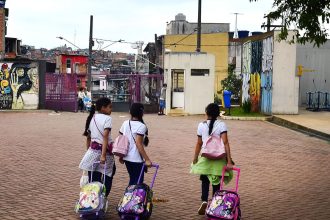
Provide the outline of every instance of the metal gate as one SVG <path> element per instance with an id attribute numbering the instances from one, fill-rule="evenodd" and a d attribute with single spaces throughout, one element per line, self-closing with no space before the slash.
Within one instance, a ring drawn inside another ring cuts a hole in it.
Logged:
<path id="1" fill-rule="evenodd" d="M 64 111 L 77 112 L 77 74 L 62 74 L 46 73 L 45 78 L 46 91 L 45 92 L 45 108 L 57 111 Z"/>
<path id="2" fill-rule="evenodd" d="M 130 106 L 134 102 L 138 102 L 144 104 L 146 112 L 158 112 L 158 101 L 160 93 L 161 88 L 164 80 L 163 75 L 157 74 L 150 74 L 146 75 L 138 74 L 113 74 L 107 76 L 107 89 L 102 91 L 102 90 L 92 90 L 93 101 L 94 100 L 100 97 L 106 97 L 110 98 L 113 104 L 113 111 L 128 111 Z"/>

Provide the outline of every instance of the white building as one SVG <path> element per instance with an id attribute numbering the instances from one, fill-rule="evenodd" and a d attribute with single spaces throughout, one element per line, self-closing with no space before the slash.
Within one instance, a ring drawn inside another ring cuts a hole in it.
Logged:
<path id="1" fill-rule="evenodd" d="M 165 71 L 164 76 L 164 80 L 167 84 L 166 97 L 166 114 L 172 115 L 175 114 L 181 114 L 185 115 L 190 114 L 204 114 L 206 106 L 214 101 L 214 85 L 215 55 L 204 53 L 175 52 L 165 53 L 164 66 Z"/>

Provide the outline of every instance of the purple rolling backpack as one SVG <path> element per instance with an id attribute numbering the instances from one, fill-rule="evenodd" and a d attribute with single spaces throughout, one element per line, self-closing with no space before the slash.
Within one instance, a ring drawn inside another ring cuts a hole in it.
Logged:
<path id="1" fill-rule="evenodd" d="M 224 176 L 227 168 L 225 165 L 222 172 L 222 176 L 220 186 L 220 190 L 216 191 L 212 199 L 208 204 L 207 208 L 206 209 L 206 214 L 209 220 L 214 220 L 218 219 L 227 220 L 238 220 L 241 218 L 240 203 L 240 198 L 237 192 L 238 192 L 238 184 L 240 172 L 240 169 L 236 167 L 232 170 L 237 172 L 236 181 L 236 185 L 235 190 L 225 190 L 223 189 L 224 183 Z"/>
<path id="2" fill-rule="evenodd" d="M 140 182 L 142 174 L 144 170 L 145 165 L 143 165 L 138 182 L 139 183 L 135 185 L 131 185 L 126 188 L 125 192 L 118 205 L 117 208 L 118 213 L 121 219 L 125 219 L 128 218 L 136 220 L 149 219 L 152 213 L 152 209 L 153 205 L 152 203 L 153 193 L 152 188 L 154 184 L 155 178 L 156 178 L 159 166 L 158 164 L 151 165 L 156 168 L 150 187 L 146 184 Z"/>

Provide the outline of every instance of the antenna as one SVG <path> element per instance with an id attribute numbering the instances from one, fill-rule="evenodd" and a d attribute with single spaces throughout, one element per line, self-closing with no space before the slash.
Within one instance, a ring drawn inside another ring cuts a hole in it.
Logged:
<path id="1" fill-rule="evenodd" d="M 76 44 L 76 26 L 74 29 L 74 44 Z"/>
<path id="2" fill-rule="evenodd" d="M 236 12 L 231 14 L 235 14 L 235 29 L 233 38 L 235 39 L 240 38 L 238 36 L 237 21 L 237 15 L 244 15 L 242 13 L 238 13 Z"/>

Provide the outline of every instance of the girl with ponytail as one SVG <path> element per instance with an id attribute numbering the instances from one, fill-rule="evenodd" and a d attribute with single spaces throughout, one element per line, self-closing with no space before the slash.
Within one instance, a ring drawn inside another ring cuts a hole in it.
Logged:
<path id="1" fill-rule="evenodd" d="M 233 166 L 233 162 L 231 158 L 230 148 L 228 140 L 226 124 L 222 121 L 217 119 L 220 114 L 220 110 L 218 104 L 212 103 L 206 107 L 205 111 L 207 120 L 203 122 L 199 123 L 197 131 L 197 142 L 195 147 L 195 151 L 192 165 L 191 169 L 191 173 L 200 175 L 202 193 L 201 197 L 202 203 L 198 210 L 198 214 L 204 215 L 208 200 L 209 188 L 210 183 L 212 184 L 213 194 L 220 188 L 220 182 L 222 170 L 224 166 L 226 166 L 231 169 Z M 215 160 L 211 160 L 204 157 L 199 156 L 201 150 L 205 145 L 206 140 L 208 139 L 210 135 L 219 136 L 222 140 L 224 144 L 226 153 L 226 158 Z M 232 177 L 232 171 L 225 173 L 225 182 L 229 182 Z"/>
<path id="2" fill-rule="evenodd" d="M 87 151 L 84 156 L 80 163 L 79 168 L 83 170 L 85 174 L 88 170 L 88 178 L 90 181 L 92 170 L 93 172 L 93 181 L 98 181 L 102 183 L 105 177 L 106 196 L 108 196 L 110 192 L 112 185 L 112 180 L 116 170 L 114 157 L 111 150 L 112 142 L 111 135 L 112 123 L 112 119 L 110 115 L 112 111 L 112 104 L 109 98 L 104 97 L 97 100 L 95 104 L 92 105 L 89 116 L 87 117 L 83 134 L 86 138 L 86 145 Z M 96 166 L 92 164 L 99 161 L 101 164 Z M 104 177 L 102 177 L 104 172 L 104 166 L 106 166 L 106 172 Z M 82 185 L 87 182 L 81 179 L 81 185 Z"/>
<path id="3" fill-rule="evenodd" d="M 149 142 L 148 135 L 148 130 L 146 125 L 143 120 L 144 106 L 140 103 L 133 103 L 130 109 L 131 119 L 124 121 L 120 129 L 119 133 L 125 135 L 129 140 L 129 147 L 127 155 L 123 158 L 119 158 L 121 163 L 125 163 L 129 176 L 129 185 L 133 185 L 138 183 L 137 182 L 144 162 L 147 167 L 151 167 L 152 163 L 145 150 L 144 146 L 147 146 Z M 144 178 L 144 174 L 142 174 L 141 179 L 141 184 Z"/>

